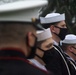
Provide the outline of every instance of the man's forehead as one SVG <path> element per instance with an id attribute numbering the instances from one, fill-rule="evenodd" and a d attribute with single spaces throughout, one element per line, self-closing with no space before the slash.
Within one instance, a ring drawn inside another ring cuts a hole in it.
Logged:
<path id="1" fill-rule="evenodd" d="M 66 26 L 66 25 L 65 21 L 61 21 L 55 25 L 59 26 L 63 26 L 61 27 L 65 26 Z"/>
<path id="2" fill-rule="evenodd" d="M 51 36 L 50 38 L 46 39 L 43 43 L 47 45 L 52 44 L 53 44 L 53 40 Z"/>
<path id="3" fill-rule="evenodd" d="M 52 37 L 51 37 L 47 39 L 45 40 L 47 41 L 51 41 L 52 39 Z"/>

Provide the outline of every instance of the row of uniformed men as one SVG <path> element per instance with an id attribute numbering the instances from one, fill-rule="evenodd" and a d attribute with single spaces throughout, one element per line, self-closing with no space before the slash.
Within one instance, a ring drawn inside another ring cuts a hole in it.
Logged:
<path id="1" fill-rule="evenodd" d="M 40 37 L 38 33 L 38 37 L 41 41 L 44 40 L 44 38 L 46 39 L 46 37 L 48 38 L 48 40 L 49 40 L 49 36 L 52 38 L 50 39 L 50 42 L 49 41 L 47 41 L 48 42 L 48 45 L 51 43 L 50 47 L 48 47 L 48 49 L 45 50 L 48 50 L 47 52 L 49 52 L 49 49 L 50 49 L 50 52 L 51 52 L 51 48 L 49 48 L 53 46 L 56 47 L 58 50 L 57 50 L 59 53 L 61 55 L 62 59 L 65 62 L 64 64 L 67 64 L 66 67 L 68 66 L 68 68 L 67 68 L 66 72 L 69 69 L 69 71 L 68 71 L 68 75 L 75 75 L 76 74 L 76 41 L 75 40 L 76 40 L 76 35 L 73 34 L 69 34 L 67 33 L 68 31 L 67 30 L 69 29 L 67 27 L 65 22 L 64 19 L 62 19 L 64 17 L 63 15 L 61 16 L 61 15 L 56 15 L 60 13 L 50 13 L 51 14 L 45 15 L 48 16 L 47 18 L 45 17 L 45 18 L 42 18 L 42 20 L 44 19 L 45 20 L 43 25 L 45 25 L 44 27 L 46 28 L 46 25 L 49 25 L 47 27 L 49 27 L 49 29 L 47 29 L 47 33 L 44 34 L 42 33 L 43 35 L 41 35 L 41 33 L 40 33 Z M 57 69 L 60 70 L 59 72 L 62 72 L 63 70 L 62 69 L 58 69 L 58 68 L 60 65 L 58 65 L 58 67 L 57 67 L 57 63 L 56 62 L 54 62 L 50 65 L 50 63 L 49 63 L 49 66 L 46 65 L 46 68 L 49 70 L 50 69 L 51 70 L 52 69 L 55 74 L 59 75 L 58 71 L 56 72 L 55 70 L 57 70 Z M 49 54 L 46 53 L 47 55 L 45 59 L 46 61 L 46 63 L 49 62 L 50 59 L 50 62 L 52 62 L 54 59 L 56 59 L 56 58 L 53 58 L 53 60 L 51 60 L 51 56 L 49 57 Z M 72 70 L 70 71 L 70 69 L 68 65 L 68 63 L 67 60 L 69 60 L 69 62 L 70 62 L 71 66 L 73 66 L 71 67 Z M 48 30 L 50 30 L 51 31 L 51 37 L 49 33 Z M 67 75 L 67 73 L 64 73 L 62 74 L 62 73 L 60 75 L 64 75 L 65 74 Z M 59 42 L 61 42 L 61 46 L 59 45 Z M 59 63 L 57 59 L 58 64 L 61 63 L 61 61 Z M 50 58 L 48 61 L 47 60 L 48 58 Z M 55 19 L 51 19 L 51 18 L 55 18 Z M 61 66 L 61 68 L 65 68 Z M 53 66 L 53 69 L 52 69 L 52 66 Z M 53 23 L 52 21 L 54 21 Z M 41 38 L 41 36 L 43 37 Z M 53 49 L 52 50 L 55 51 Z M 72 67 L 74 68 L 72 69 Z M 48 21 L 48 24 L 47 21 Z M 56 26 L 56 29 L 55 29 Z M 45 29 L 44 32 L 45 32 Z M 55 14 L 53 15 L 53 14 Z M 48 20 L 48 19 L 50 19 Z M 62 22 L 60 23 L 60 22 Z M 48 35 L 49 34 L 49 36 Z M 54 64 L 54 66 L 53 65 Z M 55 65 L 56 64 L 56 66 Z M 48 67 L 50 67 L 48 68 Z M 54 67 L 56 67 L 54 68 Z M 49 15 L 49 16 L 48 15 Z M 61 18 L 61 19 L 60 18 Z M 42 21 L 43 22 L 43 21 Z M 46 22 L 45 21 L 46 21 Z M 56 23 L 55 22 L 56 22 Z M 58 33 L 57 32 L 58 32 Z M 45 37 L 46 36 L 46 37 Z M 48 36 L 48 37 L 47 36 Z M 42 38 L 43 38 L 43 39 Z M 42 48 L 43 49 L 43 48 Z M 45 52 L 46 52 L 46 51 Z M 67 58 L 67 59 L 66 59 Z M 65 61 L 66 61 L 66 62 Z M 55 64 L 54 64 L 55 63 Z M 62 64 L 63 65 L 63 64 Z M 64 71 L 65 71 L 65 70 Z"/>
<path id="2" fill-rule="evenodd" d="M 68 33 L 68 29 L 65 22 L 65 15 L 63 14 L 56 13 L 52 13 L 48 14 L 44 17 L 40 17 L 40 19 L 41 23 L 45 29 L 42 31 L 37 31 L 37 38 L 38 38 L 37 42 L 38 40 L 37 45 L 37 51 L 38 49 L 42 51 L 39 52 L 41 54 L 35 54 L 37 55 L 33 58 L 35 59 L 30 59 L 30 61 L 31 61 L 36 65 L 41 68 L 45 70 L 49 70 L 53 72 L 56 75 L 75 75 L 76 73 L 76 35 L 72 34 L 68 34 L 67 31 Z M 61 40 L 62 46 L 59 46 L 59 43 Z M 41 55 L 42 52 L 45 54 L 42 56 L 41 57 L 42 53 Z M 46 63 L 41 62 L 41 60 L 45 62 Z"/>
<path id="3" fill-rule="evenodd" d="M 40 8 L 41 7 L 47 4 L 47 1 L 38 0 L 38 1 L 33 0 L 29 1 L 29 0 L 27 1 L 19 1 L 17 2 L 0 5 L 0 71 L 0 75 L 50 75 L 75 75 L 76 72 L 75 65 L 72 61 L 69 60 L 71 59 L 74 61 L 76 57 L 75 56 L 75 50 L 71 50 L 76 48 L 75 47 L 76 41 L 75 43 L 76 36 L 74 35 L 67 35 L 66 38 L 65 35 L 66 35 L 67 31 L 67 27 L 65 21 L 65 14 L 53 13 L 46 15 L 46 17 L 40 17 L 40 22 L 42 25 L 42 27 L 39 26 L 38 22 L 32 21 L 31 20 L 32 17 L 36 17 L 37 18 L 38 11 Z M 67 46 L 65 50 L 65 54 L 64 52 L 58 45 L 58 43 L 61 41 L 59 40 L 63 40 L 64 46 Z M 41 31 L 37 31 L 37 37 L 36 34 L 36 27 L 43 29 L 45 29 Z M 69 55 L 67 51 L 69 51 L 66 49 L 71 49 L 69 50 L 73 55 L 74 56 Z M 65 55 L 69 56 L 67 57 L 67 59 Z M 66 45 L 68 44 L 69 46 Z M 63 38 L 65 37 L 65 39 Z M 70 43 L 69 41 L 70 39 Z M 30 61 L 32 62 L 29 62 Z"/>

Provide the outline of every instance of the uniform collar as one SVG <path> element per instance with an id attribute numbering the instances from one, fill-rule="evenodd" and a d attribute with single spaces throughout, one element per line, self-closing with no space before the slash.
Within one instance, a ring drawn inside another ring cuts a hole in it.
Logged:
<path id="1" fill-rule="evenodd" d="M 16 48 L 1 48 L 0 51 L 0 57 L 19 57 L 26 58 L 24 54 L 21 50 L 22 49 Z"/>
<path id="2" fill-rule="evenodd" d="M 66 58 L 70 60 L 74 62 L 76 61 L 71 57 L 65 52 L 64 51 L 66 57 L 68 57 Z"/>
<path id="3" fill-rule="evenodd" d="M 44 70 L 47 71 L 45 67 L 45 66 L 40 63 L 35 59 L 27 59 L 30 61 L 35 65 Z"/>

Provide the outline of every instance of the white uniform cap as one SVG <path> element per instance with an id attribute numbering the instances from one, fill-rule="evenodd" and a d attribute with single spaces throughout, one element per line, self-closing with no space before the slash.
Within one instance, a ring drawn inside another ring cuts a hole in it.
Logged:
<path id="1" fill-rule="evenodd" d="M 40 41 L 45 40 L 52 37 L 52 34 L 49 27 L 48 29 L 46 29 L 42 31 L 37 31 L 37 39 L 38 37 L 37 41 Z"/>
<path id="2" fill-rule="evenodd" d="M 31 22 L 31 18 L 38 18 L 39 14 L 38 16 L 39 12 L 38 12 L 41 7 L 47 5 L 48 4 L 47 0 L 25 0 L 23 1 L 16 1 L 11 3 L 7 3 L 0 5 L 0 21 L 27 21 Z"/>
<path id="3" fill-rule="evenodd" d="M 65 36 L 65 38 L 62 42 L 62 43 L 69 44 L 76 44 L 76 35 L 73 34 L 69 34 Z"/>
<path id="4" fill-rule="evenodd" d="M 51 14 L 48 14 L 44 17 L 40 17 L 41 24 L 53 23 L 65 20 L 65 14 L 53 13 L 49 13 Z"/>

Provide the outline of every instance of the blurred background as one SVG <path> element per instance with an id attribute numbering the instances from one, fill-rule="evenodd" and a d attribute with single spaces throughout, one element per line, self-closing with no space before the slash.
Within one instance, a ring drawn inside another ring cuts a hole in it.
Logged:
<path id="1" fill-rule="evenodd" d="M 71 33 L 76 34 L 76 0 L 48 0 L 48 7 L 47 5 L 46 9 L 41 10 L 43 11 L 40 15 L 40 16 L 44 16 L 49 13 L 54 12 L 65 13 L 66 17 L 66 22 L 69 29 L 69 33 Z"/>
<path id="2" fill-rule="evenodd" d="M 76 34 L 76 0 L 48 0 L 48 6 L 45 7 L 40 10 L 40 16 L 44 17 L 45 15 L 52 12 L 65 13 L 66 17 L 66 22 L 69 29 L 69 33 L 71 33 Z M 8 2 L 9 3 L 10 2 L 19 1 L 21 0 L 0 0 L 0 4 L 7 3 Z"/>

